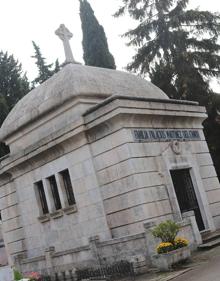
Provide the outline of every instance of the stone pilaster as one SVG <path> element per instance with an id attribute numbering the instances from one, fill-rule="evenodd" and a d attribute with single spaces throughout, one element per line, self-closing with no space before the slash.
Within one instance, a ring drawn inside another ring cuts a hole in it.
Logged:
<path id="1" fill-rule="evenodd" d="M 53 256 L 55 252 L 55 247 L 50 247 L 46 249 L 45 252 L 46 266 L 48 273 L 47 271 L 48 275 L 49 275 L 53 277 L 54 277 L 55 274 L 54 269 L 53 260 Z"/>

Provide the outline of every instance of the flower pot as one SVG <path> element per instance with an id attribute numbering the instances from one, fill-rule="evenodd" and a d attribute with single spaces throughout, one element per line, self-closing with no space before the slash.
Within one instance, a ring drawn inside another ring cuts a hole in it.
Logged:
<path id="1" fill-rule="evenodd" d="M 186 260 L 190 258 L 191 256 L 191 251 L 189 246 L 188 246 L 163 254 L 157 254 L 152 257 L 152 261 L 153 265 L 157 267 L 160 271 L 169 271 L 172 267 L 173 265 Z"/>

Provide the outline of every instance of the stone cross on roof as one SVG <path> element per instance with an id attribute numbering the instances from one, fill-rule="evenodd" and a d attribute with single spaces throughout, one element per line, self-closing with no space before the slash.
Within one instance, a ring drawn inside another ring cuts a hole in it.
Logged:
<path id="1" fill-rule="evenodd" d="M 65 63 L 77 63 L 74 58 L 72 52 L 69 41 L 73 36 L 73 34 L 66 28 L 64 24 L 61 24 L 59 28 L 55 31 L 55 33 L 63 42 L 65 54 L 66 59 Z"/>

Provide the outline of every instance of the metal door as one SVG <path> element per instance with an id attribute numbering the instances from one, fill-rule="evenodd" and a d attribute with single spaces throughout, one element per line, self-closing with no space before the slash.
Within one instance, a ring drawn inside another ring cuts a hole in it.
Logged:
<path id="1" fill-rule="evenodd" d="M 177 198 L 179 205 L 180 209 L 182 213 L 190 211 L 194 211 L 199 230 L 201 231 L 205 229 L 204 223 L 202 218 L 200 209 L 196 195 L 191 177 L 189 169 L 183 169 L 179 170 L 172 170 L 170 171 Z"/>

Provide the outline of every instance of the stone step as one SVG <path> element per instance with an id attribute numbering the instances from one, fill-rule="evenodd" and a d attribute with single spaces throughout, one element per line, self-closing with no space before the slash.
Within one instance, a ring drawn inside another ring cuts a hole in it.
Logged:
<path id="1" fill-rule="evenodd" d="M 109 279 L 108 278 L 100 277 L 90 277 L 92 278 L 82 279 L 82 281 L 108 281 Z"/>
<path id="2" fill-rule="evenodd" d="M 110 277 L 103 277 L 99 276 L 101 277 L 91 277 L 90 276 L 89 281 L 106 281 L 110 280 Z"/>
<path id="3" fill-rule="evenodd" d="M 208 249 L 207 250 L 215 247 L 220 245 L 220 237 L 218 238 L 217 238 L 208 242 L 204 243 L 198 247 L 200 248 L 198 249 L 204 249 L 204 250 Z"/>
<path id="4" fill-rule="evenodd" d="M 212 241 L 217 239 L 220 238 L 220 231 L 218 230 L 219 231 L 211 232 L 207 232 L 202 234 L 203 245 L 204 244 L 205 244 Z"/>
<path id="5" fill-rule="evenodd" d="M 210 229 L 206 229 L 201 231 L 200 232 L 201 236 L 206 236 L 211 234 L 211 230 Z"/>

